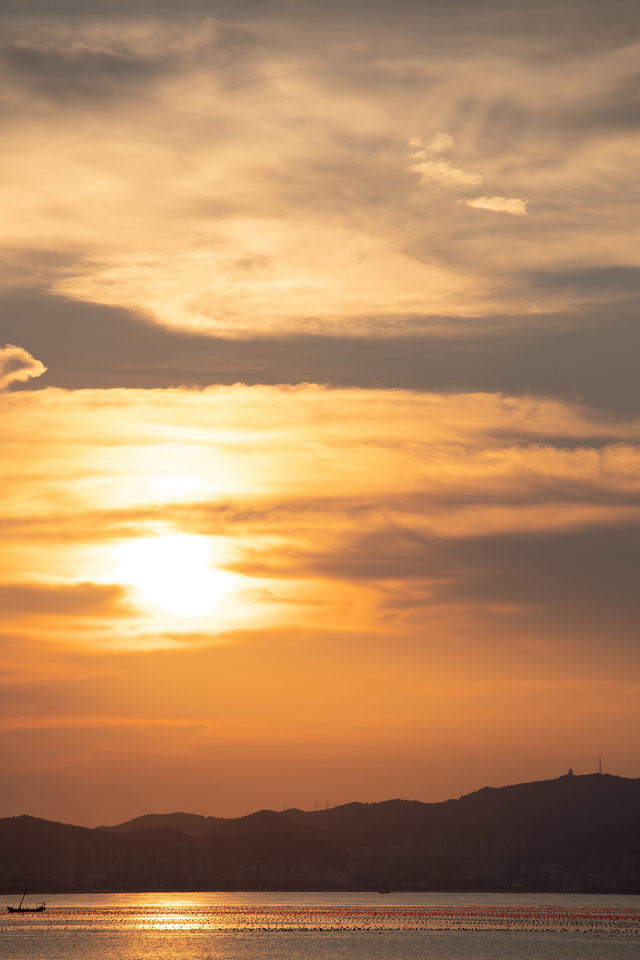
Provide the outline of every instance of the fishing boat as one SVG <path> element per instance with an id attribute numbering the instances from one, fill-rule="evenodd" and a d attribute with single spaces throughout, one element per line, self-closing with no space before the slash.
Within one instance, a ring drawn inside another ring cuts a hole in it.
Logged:
<path id="1" fill-rule="evenodd" d="M 19 904 L 16 908 L 7 904 L 7 910 L 11 913 L 30 913 L 43 912 L 46 908 L 46 904 L 42 903 L 35 907 L 22 906 L 26 895 L 27 891 L 25 889 Z"/>

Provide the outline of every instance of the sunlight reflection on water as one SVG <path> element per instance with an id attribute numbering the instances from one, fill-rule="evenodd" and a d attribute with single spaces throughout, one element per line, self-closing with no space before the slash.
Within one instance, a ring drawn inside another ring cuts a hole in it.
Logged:
<path id="1" fill-rule="evenodd" d="M 544 960 L 563 958 L 570 960 L 632 960 L 640 947 L 640 903 L 636 897 L 616 902 L 611 898 L 538 898 L 537 902 L 526 902 L 526 898 L 477 897 L 475 905 L 462 895 L 438 895 L 434 904 L 425 893 L 414 896 L 423 902 L 410 903 L 410 896 L 381 897 L 363 895 L 360 903 L 348 896 L 315 894 L 315 903 L 304 902 L 305 895 L 288 895 L 294 902 L 260 902 L 260 895 L 245 895 L 245 902 L 232 903 L 232 895 L 142 895 L 52 896 L 45 914 L 3 915 L 0 921 L 0 960 L 135 960 L 315 960 L 333 960 L 338 956 L 356 960 Z"/>

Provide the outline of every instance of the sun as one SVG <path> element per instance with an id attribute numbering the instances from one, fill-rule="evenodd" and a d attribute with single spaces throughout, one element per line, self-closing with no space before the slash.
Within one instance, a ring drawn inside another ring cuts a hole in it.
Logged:
<path id="1" fill-rule="evenodd" d="M 121 544 L 112 552 L 116 563 L 116 577 L 119 582 L 134 588 L 144 602 L 177 616 L 196 617 L 212 612 L 230 588 L 232 581 L 231 575 L 212 566 L 212 550 L 210 541 L 204 536 L 181 534 L 171 534 L 155 537 L 141 538 Z"/>

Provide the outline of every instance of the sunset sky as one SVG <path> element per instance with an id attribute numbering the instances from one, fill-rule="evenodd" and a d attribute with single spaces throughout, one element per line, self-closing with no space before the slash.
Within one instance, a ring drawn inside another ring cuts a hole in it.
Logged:
<path id="1" fill-rule="evenodd" d="M 0 49 L 0 489 L 3 495 L 0 570 L 0 817 L 25 813 L 92 826 L 174 809 L 230 817 L 255 810 L 398 797 L 439 801 L 480 787 L 596 770 L 639 777 L 640 679 L 640 322 L 640 5 L 634 0 L 200 0 L 4 0 Z"/>

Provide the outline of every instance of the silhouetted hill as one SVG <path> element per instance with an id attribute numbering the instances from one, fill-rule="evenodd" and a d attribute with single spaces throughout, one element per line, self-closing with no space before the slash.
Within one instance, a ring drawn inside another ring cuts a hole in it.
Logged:
<path id="1" fill-rule="evenodd" d="M 36 859 L 45 860 L 54 858 L 71 843 L 89 842 L 94 832 L 90 829 L 46 820 L 24 815 L 22 816 L 0 819 L 0 871 L 5 872 L 6 866 L 17 859 L 30 860 Z"/>
<path id="2" fill-rule="evenodd" d="M 334 845 L 314 831 L 281 814 L 270 811 L 262 811 L 245 817 L 216 824 L 211 841 L 211 850 L 217 861 L 233 870 L 240 864 L 247 867 L 256 862 L 281 864 L 315 872 L 343 866 L 346 856 L 345 851 Z"/>
<path id="3" fill-rule="evenodd" d="M 139 831 L 155 830 L 160 827 L 167 827 L 175 829 L 188 836 L 197 837 L 204 837 L 208 836 L 214 824 L 220 820 L 218 818 L 178 812 L 169 814 L 147 814 L 114 826 L 102 826 L 95 829 L 117 833 L 131 833 Z"/>
<path id="4" fill-rule="evenodd" d="M 325 810 L 260 811 L 244 817 L 227 819 L 182 813 L 146 815 L 116 826 L 90 829 L 23 816 L 0 820 L 0 882 L 5 890 L 36 889 L 430 889 L 512 889 L 640 892 L 640 780 L 596 774 L 482 789 L 458 799 L 432 804 L 395 799 L 379 803 L 352 803 Z"/>

